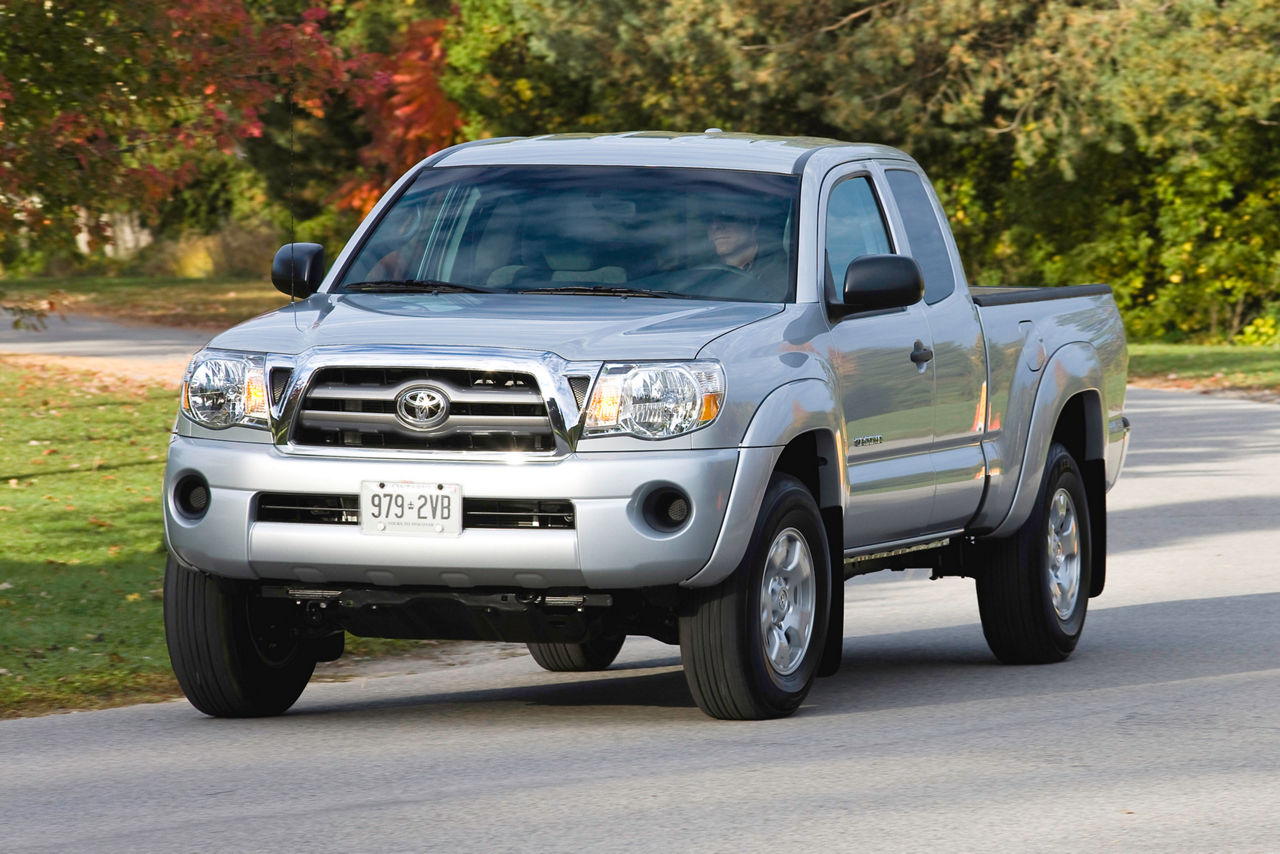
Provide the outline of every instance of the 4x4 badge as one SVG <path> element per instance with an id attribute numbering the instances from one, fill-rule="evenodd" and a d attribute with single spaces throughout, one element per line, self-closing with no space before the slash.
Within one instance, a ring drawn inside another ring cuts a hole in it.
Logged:
<path id="1" fill-rule="evenodd" d="M 422 431 L 430 430 L 440 425 L 449 417 L 449 399 L 443 391 L 435 387 L 423 386 L 415 386 L 404 390 L 396 397 L 396 414 L 399 421 L 406 427 L 413 430 Z"/>

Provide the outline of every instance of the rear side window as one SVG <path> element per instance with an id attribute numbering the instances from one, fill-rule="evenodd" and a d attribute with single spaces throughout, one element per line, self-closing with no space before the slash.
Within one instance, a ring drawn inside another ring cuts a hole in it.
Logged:
<path id="1" fill-rule="evenodd" d="M 910 255 L 919 265 L 923 274 L 925 286 L 925 301 L 930 304 L 936 303 L 951 294 L 955 288 L 955 276 L 946 242 L 929 195 L 923 184 L 923 180 L 917 173 L 900 170 L 887 170 L 886 175 L 899 209 L 910 245 Z"/>
<path id="2" fill-rule="evenodd" d="M 891 250 L 883 218 L 869 180 L 866 176 L 856 176 L 842 181 L 833 188 L 828 199 L 825 237 L 826 286 L 829 301 L 842 302 L 844 276 L 850 262 L 865 255 L 888 254 Z"/>

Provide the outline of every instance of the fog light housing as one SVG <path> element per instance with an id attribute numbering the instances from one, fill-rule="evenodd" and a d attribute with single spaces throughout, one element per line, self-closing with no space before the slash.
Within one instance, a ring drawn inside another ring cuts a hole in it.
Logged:
<path id="1" fill-rule="evenodd" d="M 174 505 L 182 516 L 193 521 L 201 519 L 207 512 L 211 497 L 209 485 L 204 477 L 198 474 L 186 474 L 176 482 L 173 492 Z"/>
<path id="2" fill-rule="evenodd" d="M 642 515 L 647 524 L 654 529 L 663 533 L 672 533 L 683 528 L 692 515 L 692 503 L 688 496 L 682 491 L 674 487 L 664 486 L 651 491 L 646 497 L 642 506 Z"/>

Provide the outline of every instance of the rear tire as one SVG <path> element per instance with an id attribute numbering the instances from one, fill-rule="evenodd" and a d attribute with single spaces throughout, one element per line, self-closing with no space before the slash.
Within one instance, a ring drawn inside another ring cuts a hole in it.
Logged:
<path id="1" fill-rule="evenodd" d="M 801 482 L 788 474 L 773 474 L 743 561 L 732 575 L 714 587 L 692 591 L 688 608 L 680 619 L 679 632 L 682 660 L 689 687 L 699 707 L 712 718 L 741 720 L 785 717 L 796 710 L 810 690 L 824 649 L 830 609 L 831 570 L 825 529 L 813 496 Z"/>
<path id="2" fill-rule="evenodd" d="M 203 713 L 216 717 L 254 717 L 279 715 L 292 706 L 305 687 L 316 665 L 316 655 L 303 637 L 288 600 L 266 600 L 241 585 L 181 566 L 170 554 L 165 570 L 164 617 L 167 644 L 175 675 L 190 703 Z"/>
<path id="3" fill-rule="evenodd" d="M 536 642 L 527 643 L 528 650 L 535 662 L 545 670 L 552 672 L 587 672 L 607 669 L 617 657 L 625 640 L 625 635 L 602 635 L 580 643 Z"/>
<path id="4" fill-rule="evenodd" d="M 1078 465 L 1064 446 L 1054 443 L 1050 448 L 1037 500 L 1031 515 L 1014 536 L 1004 539 L 978 543 L 978 559 L 982 565 L 977 575 L 977 596 L 984 634 L 991 651 L 1005 664 L 1051 663 L 1067 659 L 1078 643 L 1086 617 L 1091 575 L 1091 536 L 1087 497 Z"/>

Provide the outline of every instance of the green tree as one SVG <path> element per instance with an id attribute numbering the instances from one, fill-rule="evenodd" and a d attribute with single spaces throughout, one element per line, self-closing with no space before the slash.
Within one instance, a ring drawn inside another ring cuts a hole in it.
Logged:
<path id="1" fill-rule="evenodd" d="M 1277 298 L 1279 162 L 1280 92 L 1280 4 L 1273 0 L 1013 0 L 886 0 L 852 3 L 829 0 L 707 0 L 638 4 L 614 0 L 499 0 L 462 4 L 445 86 L 466 109 L 471 133 L 527 132 L 531 117 L 546 130 L 616 130 L 645 127 L 698 131 L 705 127 L 878 141 L 904 147 L 930 169 L 975 280 L 1031 283 L 1112 282 L 1132 330 L 1143 335 L 1230 337 Z"/>

